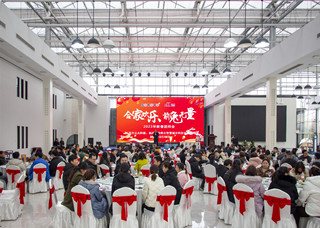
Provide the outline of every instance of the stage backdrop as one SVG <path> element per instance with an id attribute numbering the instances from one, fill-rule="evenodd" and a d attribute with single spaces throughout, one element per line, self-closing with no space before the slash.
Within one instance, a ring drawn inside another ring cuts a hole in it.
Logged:
<path id="1" fill-rule="evenodd" d="M 159 133 L 159 142 L 193 142 L 203 140 L 204 122 L 204 97 L 117 97 L 117 143 L 153 143 L 153 134 L 156 129 Z"/>

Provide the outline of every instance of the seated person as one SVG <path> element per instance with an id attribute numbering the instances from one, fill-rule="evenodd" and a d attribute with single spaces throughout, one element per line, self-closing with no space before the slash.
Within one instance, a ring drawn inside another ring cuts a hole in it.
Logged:
<path id="1" fill-rule="evenodd" d="M 167 161 L 170 162 L 171 160 L 170 155 L 167 153 L 165 153 L 163 157 L 163 162 Z"/>
<path id="2" fill-rule="evenodd" d="M 127 161 L 119 165 L 120 168 L 118 174 L 113 178 L 112 189 L 112 194 L 118 189 L 122 188 L 123 187 L 128 187 L 134 190 L 135 190 L 135 182 L 134 178 L 130 173 L 130 166 Z"/>
<path id="3" fill-rule="evenodd" d="M 72 211 L 74 211 L 74 207 L 71 194 L 71 190 L 74 186 L 78 185 L 81 180 L 83 177 L 83 176 L 87 170 L 88 167 L 86 163 L 81 163 L 73 169 L 72 170 L 69 175 L 67 181 L 68 179 L 68 186 L 63 200 L 61 204 L 68 208 Z"/>
<path id="4" fill-rule="evenodd" d="M 88 159 L 84 161 L 87 165 L 89 170 L 90 169 L 96 170 L 95 171 L 97 175 L 96 175 L 97 177 L 101 178 L 101 177 L 105 179 L 106 177 L 106 176 L 103 170 L 96 164 L 96 160 L 97 158 L 95 153 L 90 153 Z"/>
<path id="5" fill-rule="evenodd" d="M 295 199 L 296 201 L 298 198 L 298 194 L 296 186 L 296 179 L 293 177 L 289 175 L 289 169 L 286 167 L 279 167 L 279 168 L 274 174 L 272 177 L 272 181 L 269 187 L 269 189 L 275 189 L 273 188 L 279 189 L 287 193 L 291 198 L 291 214 L 294 214 L 296 207 Z"/>
<path id="6" fill-rule="evenodd" d="M 271 177 L 273 175 L 274 171 L 274 169 L 270 169 L 270 161 L 268 159 L 264 159 L 262 163 L 261 167 L 257 168 L 257 175 L 263 177 Z"/>
<path id="7" fill-rule="evenodd" d="M 308 155 L 308 151 L 307 150 L 303 150 L 303 156 L 302 154 L 299 158 L 299 160 L 304 161 L 308 163 L 311 163 L 312 158 Z"/>
<path id="8" fill-rule="evenodd" d="M 200 178 L 202 179 L 201 188 L 202 190 L 204 187 L 205 181 L 205 177 L 203 173 L 202 172 L 201 163 L 200 165 L 201 159 L 201 155 L 199 154 L 195 154 L 194 157 L 193 155 L 189 161 L 191 168 L 193 178 L 194 177 Z"/>
<path id="9" fill-rule="evenodd" d="M 111 164 L 116 164 L 117 158 L 117 152 L 119 152 L 115 149 L 112 149 L 110 156 L 110 164 L 113 165 Z"/>
<path id="10" fill-rule="evenodd" d="M 315 153 L 314 158 L 314 160 L 312 161 L 312 165 L 314 162 L 320 162 L 320 154 L 319 152 Z"/>
<path id="11" fill-rule="evenodd" d="M 182 164 L 185 164 L 185 162 L 187 154 L 187 149 L 182 149 L 179 155 L 180 160 Z"/>
<path id="12" fill-rule="evenodd" d="M 96 174 L 95 170 L 91 169 L 88 169 L 85 173 L 82 179 L 83 180 L 79 182 L 79 186 L 80 185 L 87 189 L 90 193 L 92 208 L 94 216 L 99 219 L 103 218 L 107 213 L 108 209 L 108 204 L 106 199 L 102 194 L 99 189 L 99 184 L 95 182 L 96 178 Z"/>
<path id="13" fill-rule="evenodd" d="M 262 163 L 262 160 L 259 158 L 257 153 L 256 152 L 252 152 L 250 156 L 250 157 L 249 161 L 248 166 L 252 165 L 256 167 Z"/>
<path id="14" fill-rule="evenodd" d="M 63 183 L 65 191 L 67 191 L 69 182 L 68 180 L 69 176 L 73 169 L 77 167 L 79 162 L 78 161 L 78 157 L 75 155 L 70 155 L 68 159 L 68 163 L 66 165 L 63 170 Z"/>
<path id="15" fill-rule="evenodd" d="M 7 164 L 6 163 L 4 151 L 0 151 L 0 166 Z"/>
<path id="16" fill-rule="evenodd" d="M 137 173 L 140 173 L 141 167 L 148 164 L 148 159 L 147 161 L 146 156 L 144 152 L 140 152 L 139 156 L 138 156 L 139 158 L 135 165 L 134 169 L 137 170 Z"/>
<path id="17" fill-rule="evenodd" d="M 225 182 L 228 196 L 230 202 L 235 203 L 233 192 L 233 186 L 237 183 L 236 181 L 236 177 L 239 175 L 243 175 L 242 169 L 243 165 L 244 164 L 242 160 L 238 159 L 235 159 L 233 162 L 231 169 L 226 172 L 223 178 Z"/>
<path id="18" fill-rule="evenodd" d="M 103 164 L 107 166 L 109 168 L 110 172 L 110 177 L 112 174 L 111 170 L 112 171 L 110 160 L 110 154 L 107 152 L 103 152 L 101 157 L 100 160 L 100 165 Z"/>
<path id="19" fill-rule="evenodd" d="M 45 179 L 47 183 L 50 179 L 51 179 L 49 171 L 49 167 L 48 162 L 42 159 L 43 154 L 42 153 L 41 151 L 37 151 L 34 156 L 35 161 L 32 164 L 29 171 L 29 180 L 31 181 L 33 178 L 33 168 L 36 164 L 40 164 L 40 163 L 45 165 L 46 167 L 46 177 Z"/>
<path id="20" fill-rule="evenodd" d="M 246 171 L 245 176 L 239 174 L 236 178 L 236 182 L 238 183 L 242 183 L 248 186 L 252 189 L 254 193 L 255 209 L 256 212 L 259 217 L 263 216 L 264 196 L 265 189 L 262 183 L 262 177 L 258 176 L 257 174 L 257 170 L 254 166 L 250 165 L 252 166 L 247 167 Z"/>
<path id="21" fill-rule="evenodd" d="M 129 161 L 128 162 L 128 158 L 127 155 L 123 154 L 121 154 L 119 160 L 118 158 L 117 164 L 115 170 L 115 174 L 116 176 L 119 172 L 121 164 L 126 163 L 131 167 L 131 165 Z"/>
<path id="22" fill-rule="evenodd" d="M 296 178 L 297 181 L 301 179 L 307 179 L 305 178 L 309 177 L 309 173 L 307 169 L 305 167 L 302 161 L 298 161 L 300 162 L 297 162 L 295 167 L 290 170 L 290 175 Z"/>
<path id="23" fill-rule="evenodd" d="M 21 171 L 25 171 L 26 169 L 26 167 L 23 161 L 19 159 L 20 153 L 16 151 L 16 153 L 15 151 L 12 155 L 13 159 L 10 159 L 6 165 L 6 169 L 9 165 L 14 165 L 19 167 Z"/>
<path id="24" fill-rule="evenodd" d="M 158 172 L 159 177 L 160 177 L 162 178 L 164 174 L 161 167 L 162 165 L 162 158 L 159 156 L 155 156 L 154 159 L 154 163 L 157 167 L 158 165 L 159 170 L 159 174 Z"/>
<path id="25" fill-rule="evenodd" d="M 295 167 L 295 166 L 297 162 L 293 157 L 293 154 L 289 151 L 288 150 L 285 154 L 285 157 L 280 161 L 280 165 L 285 164 L 283 163 L 287 163 L 289 164 L 293 167 Z"/>
<path id="26" fill-rule="evenodd" d="M 143 203 L 143 208 L 145 208 L 150 211 L 154 211 L 156 204 L 157 194 L 158 196 L 159 191 L 163 189 L 164 187 L 164 183 L 162 179 L 158 176 L 159 168 L 158 166 L 154 164 L 150 168 L 150 175 L 145 181 L 143 188 L 142 194 L 144 205 Z"/>
<path id="27" fill-rule="evenodd" d="M 54 150 L 51 155 L 52 157 L 51 161 L 49 163 L 49 172 L 51 177 L 55 177 L 57 168 L 57 166 L 61 161 L 64 162 L 64 160 L 60 157 L 58 152 L 55 150 Z"/>
<path id="28" fill-rule="evenodd" d="M 225 160 L 223 165 L 221 164 L 218 165 L 216 169 L 216 174 L 218 177 L 222 177 L 223 178 L 225 174 L 232 166 L 232 161 L 229 159 L 227 159 Z"/>
<path id="29" fill-rule="evenodd" d="M 175 168 L 177 172 L 177 176 L 180 184 L 183 189 L 185 185 L 188 181 L 187 171 L 184 169 L 184 165 L 180 162 L 175 165 Z"/>
<path id="30" fill-rule="evenodd" d="M 240 151 L 239 154 L 239 159 L 243 161 L 245 163 L 247 163 L 248 162 L 246 158 L 246 153 L 244 151 Z"/>
<path id="31" fill-rule="evenodd" d="M 164 175 L 162 178 L 165 186 L 169 185 L 173 186 L 176 190 L 177 192 L 175 200 L 175 205 L 179 204 L 180 202 L 181 195 L 183 190 L 180 184 L 176 174 L 176 170 L 172 167 L 171 163 L 167 161 L 164 161 L 162 165 L 162 169 L 164 173 Z"/>

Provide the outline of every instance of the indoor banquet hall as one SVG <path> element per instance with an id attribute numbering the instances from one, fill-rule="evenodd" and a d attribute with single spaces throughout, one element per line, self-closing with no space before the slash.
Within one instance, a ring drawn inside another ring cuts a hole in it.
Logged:
<path id="1" fill-rule="evenodd" d="M 320 2 L 315 0 L 128 0 L 42 0 L 0 0 L 0 228 L 7 228 L 129 228 L 228 228 L 320 228 L 320 111 Z"/>

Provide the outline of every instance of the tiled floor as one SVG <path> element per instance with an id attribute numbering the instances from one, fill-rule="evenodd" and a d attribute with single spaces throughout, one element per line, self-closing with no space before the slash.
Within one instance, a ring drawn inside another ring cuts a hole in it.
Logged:
<path id="1" fill-rule="evenodd" d="M 48 211 L 47 207 L 48 197 L 48 193 L 40 193 L 36 194 L 27 194 L 25 199 L 26 203 L 22 215 L 15 221 L 4 221 L 0 222 L 1 228 L 54 228 L 53 222 L 52 220 L 53 216 L 52 212 Z M 217 214 L 217 210 L 215 205 L 216 201 L 216 196 L 207 194 L 205 194 L 201 191 L 195 191 L 192 196 L 192 227 L 197 228 L 209 228 L 217 227 L 221 228 L 226 227 L 232 227 L 230 226 L 226 226 L 222 221 L 218 219 Z M 58 200 L 61 201 L 63 198 L 63 190 L 57 191 Z"/>

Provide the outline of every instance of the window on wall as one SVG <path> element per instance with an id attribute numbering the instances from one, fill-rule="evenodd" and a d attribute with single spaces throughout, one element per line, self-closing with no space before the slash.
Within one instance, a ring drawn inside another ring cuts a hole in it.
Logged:
<path id="1" fill-rule="evenodd" d="M 18 77 L 16 79 L 16 87 L 17 97 L 21 97 L 20 98 L 28 100 L 28 81 L 25 80 Z"/>
<path id="2" fill-rule="evenodd" d="M 17 126 L 17 149 L 20 149 L 20 126 Z"/>
<path id="3" fill-rule="evenodd" d="M 28 81 L 25 81 L 25 99 L 28 100 Z"/>
<path id="4" fill-rule="evenodd" d="M 17 149 L 21 149 L 28 148 L 28 127 L 26 126 L 17 126 Z"/>
<path id="5" fill-rule="evenodd" d="M 57 95 L 53 94 L 52 98 L 53 108 L 53 109 L 57 109 Z"/>
<path id="6" fill-rule="evenodd" d="M 20 79 L 21 78 L 17 77 L 16 82 L 17 96 L 18 97 L 20 97 Z"/>
<path id="7" fill-rule="evenodd" d="M 55 141 L 55 140 L 57 137 L 57 129 L 53 129 L 53 146 Z"/>
<path id="8" fill-rule="evenodd" d="M 20 89 L 21 89 L 20 96 L 22 98 L 24 98 L 24 81 L 25 80 L 21 79 L 21 83 L 19 84 L 21 84 Z"/>

